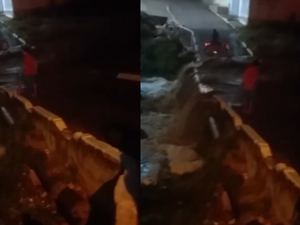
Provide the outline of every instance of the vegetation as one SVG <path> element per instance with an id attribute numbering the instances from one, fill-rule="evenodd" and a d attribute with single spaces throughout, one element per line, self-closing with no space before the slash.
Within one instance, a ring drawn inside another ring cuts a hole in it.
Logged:
<path id="1" fill-rule="evenodd" d="M 180 57 L 178 56 L 184 51 L 184 47 L 178 38 L 170 38 L 165 34 L 157 34 L 159 33 L 155 26 L 155 20 L 150 16 L 142 12 L 141 17 L 141 72 L 142 76 L 146 77 L 157 76 L 161 76 L 167 79 L 172 80 L 176 78 L 178 72 L 182 66 L 188 62 L 190 62 L 193 58 L 188 56 Z"/>

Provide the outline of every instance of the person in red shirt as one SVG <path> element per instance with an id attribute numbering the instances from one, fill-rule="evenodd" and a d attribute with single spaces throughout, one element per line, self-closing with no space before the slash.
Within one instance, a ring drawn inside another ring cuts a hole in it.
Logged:
<path id="1" fill-rule="evenodd" d="M 242 102 L 244 112 L 247 113 L 251 113 L 254 99 L 255 92 L 257 84 L 258 74 L 259 76 L 258 68 L 260 63 L 259 60 L 256 59 L 248 66 L 246 68 L 243 75 L 243 84 L 242 82 L 243 90 L 243 104 Z"/>
<path id="2" fill-rule="evenodd" d="M 31 50 L 30 48 L 26 47 L 24 47 L 23 50 L 23 72 L 20 78 L 18 86 L 18 94 L 21 94 L 21 90 L 23 83 L 27 89 L 28 88 L 29 88 L 33 90 L 32 96 L 34 97 L 37 96 L 37 84 L 36 80 L 37 70 L 37 63 L 35 58 L 29 53 Z"/>

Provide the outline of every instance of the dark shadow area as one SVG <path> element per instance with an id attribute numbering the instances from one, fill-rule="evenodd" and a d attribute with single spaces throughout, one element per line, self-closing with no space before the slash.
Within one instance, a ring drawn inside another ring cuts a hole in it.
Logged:
<path id="1" fill-rule="evenodd" d="M 137 162 L 140 160 L 140 147 L 139 143 L 140 139 L 140 129 L 135 126 L 124 124 L 111 124 L 107 130 L 106 134 L 105 135 L 105 140 L 109 143 L 115 147 L 119 149 L 125 154 L 131 157 Z"/>
<path id="2" fill-rule="evenodd" d="M 32 11 L 31 13 L 36 16 L 68 16 L 76 14 L 76 15 L 83 16 L 99 15 L 102 16 L 112 16 L 121 14 L 125 12 L 128 13 L 136 13 L 136 8 L 132 7 L 132 5 L 122 1 L 114 1 L 104 2 L 92 0 L 87 0 L 83 1 L 77 0 L 71 0 L 66 3 L 62 5 L 55 5 L 55 1 L 49 1 L 49 6 L 45 9 L 40 9 Z M 119 7 L 116 7 L 116 3 Z M 22 17 L 22 15 L 19 16 Z M 22 12 L 25 13 L 27 12 Z"/>
<path id="3" fill-rule="evenodd" d="M 300 131 L 300 120 L 299 115 L 300 111 L 299 102 L 299 95 L 291 93 L 289 94 L 285 92 L 281 85 L 277 83 L 269 83 L 258 86 L 253 113 L 250 115 L 241 114 L 244 122 L 249 124 L 269 143 L 275 158 L 292 166 L 298 171 L 300 171 L 299 158 L 299 152 L 296 150 L 300 148 L 300 144 L 298 140 L 298 135 Z M 295 84 L 295 83 L 288 87 L 290 92 L 291 89 Z M 238 108 L 237 112 L 241 112 Z"/>
<path id="4" fill-rule="evenodd" d="M 148 136 L 146 132 L 142 129 L 140 129 L 140 139 L 144 139 L 148 138 Z"/>
<path id="5" fill-rule="evenodd" d="M 43 223 L 37 220 L 33 219 L 31 215 L 29 214 L 24 213 L 22 216 L 22 221 L 23 225 L 44 225 Z"/>
<path id="6" fill-rule="evenodd" d="M 218 162 L 210 161 L 210 168 L 206 167 L 198 171 L 194 171 L 193 173 L 180 176 L 173 175 L 168 178 L 162 179 L 160 183 L 156 185 L 141 185 L 141 192 L 140 207 L 141 215 L 141 225 L 149 225 L 153 224 L 162 225 L 166 224 L 179 225 L 181 224 L 192 225 L 199 223 L 201 224 L 205 219 L 207 215 L 207 205 L 212 199 L 215 186 L 219 181 L 221 168 L 215 167 Z"/>
<path id="7" fill-rule="evenodd" d="M 90 198 L 91 211 L 90 214 L 89 219 L 87 224 L 90 225 L 105 224 L 109 225 L 113 225 L 115 221 L 115 217 L 116 209 L 114 199 L 114 190 L 117 182 L 122 172 L 119 173 L 119 174 L 115 176 L 112 180 L 108 181 L 101 186 Z"/>
<path id="8" fill-rule="evenodd" d="M 133 124 L 130 129 L 138 128 L 139 120 L 138 114 L 139 90 L 139 85 L 134 82 L 117 79 L 118 73 L 126 73 L 139 74 L 140 66 L 139 30 L 134 28 L 139 26 L 139 14 L 135 15 L 131 4 L 120 1 L 105 3 L 93 1 L 73 1 L 65 5 L 55 6 L 52 2 L 47 9 L 40 9 L 7 22 L 10 31 L 15 32 L 26 40 L 29 45 L 35 46 L 32 55 L 37 59 L 39 67 L 37 80 L 38 86 L 38 98 L 27 97 L 33 102 L 62 117 L 71 128 L 94 134 L 99 139 L 104 140 L 105 128 L 119 122 Z M 21 70 L 23 57 L 18 57 L 14 55 L 5 57 L 0 67 L 0 82 L 16 88 L 16 82 Z M 8 31 L 1 24 L 1 33 Z M 15 41 L 15 37 L 6 37 L 10 40 Z M 17 72 L 13 72 L 12 68 L 18 68 Z"/>
<path id="9" fill-rule="evenodd" d="M 126 155 L 122 153 L 121 157 L 121 161 L 126 171 L 124 179 L 125 179 L 125 183 L 127 190 L 131 195 L 135 201 L 136 206 L 139 213 L 139 207 L 140 179 L 140 168 L 138 162 L 141 160 L 135 161 L 137 162 L 134 161 Z"/>
<path id="10" fill-rule="evenodd" d="M 84 200 L 73 190 L 69 188 L 64 188 L 60 193 L 57 198 L 56 202 L 58 213 L 65 218 L 67 222 L 71 225 L 79 225 L 83 223 L 82 219 L 79 217 L 85 214 L 88 214 L 88 209 L 81 208 L 80 211 L 81 215 L 76 215 L 73 211 L 77 210 L 76 207 L 80 207 L 80 202 L 84 202 Z M 74 210 L 69 210 L 72 209 Z"/>
<path id="11" fill-rule="evenodd" d="M 93 195 L 90 199 L 91 211 L 87 225 L 91 225 L 102 224 L 112 225 L 115 223 L 116 213 L 116 207 L 114 197 L 114 193 L 117 182 L 120 177 L 124 172 L 123 168 L 113 179 L 103 184 Z M 129 192 L 135 201 L 137 208 L 138 206 L 139 184 L 139 174 L 138 165 L 130 158 L 122 153 L 121 160 L 123 165 L 126 172 L 124 176 L 125 182 L 125 188 L 128 190 L 123 190 Z"/>

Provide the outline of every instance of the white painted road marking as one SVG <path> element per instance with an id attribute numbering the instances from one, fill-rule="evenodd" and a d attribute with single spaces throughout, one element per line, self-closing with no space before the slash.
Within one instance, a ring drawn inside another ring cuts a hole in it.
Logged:
<path id="1" fill-rule="evenodd" d="M 182 29 L 183 29 L 191 33 L 191 37 L 194 47 L 195 52 L 198 52 L 198 46 L 196 42 L 196 39 L 193 31 L 181 25 L 180 24 L 176 19 L 175 17 L 170 10 L 169 5 L 166 5 L 166 8 L 168 12 L 172 18 L 172 19 L 176 24 L 178 26 Z M 214 90 L 210 87 L 206 85 L 201 84 L 200 77 L 199 79 L 197 67 L 194 68 L 194 74 L 195 72 L 194 78 L 198 84 L 198 88 L 200 93 L 208 93 L 213 91 Z M 201 61 L 200 54 L 198 53 L 196 55 L 196 62 Z"/>
<path id="2" fill-rule="evenodd" d="M 178 25 L 180 25 L 180 24 L 176 19 L 175 17 L 171 12 L 168 4 L 167 3 L 166 8 L 167 10 L 170 15 L 171 16 L 173 21 Z"/>

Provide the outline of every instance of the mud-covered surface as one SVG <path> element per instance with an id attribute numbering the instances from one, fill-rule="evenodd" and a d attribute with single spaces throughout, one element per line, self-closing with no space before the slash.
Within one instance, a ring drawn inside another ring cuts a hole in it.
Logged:
<path id="1" fill-rule="evenodd" d="M 268 169 L 267 162 L 260 158 L 258 147 L 248 138 L 234 127 L 231 117 L 223 110 L 213 97 L 194 94 L 184 103 L 183 107 L 178 108 L 178 99 L 182 94 L 178 94 L 176 82 L 167 82 L 160 78 L 153 82 L 154 78 L 148 80 L 148 84 L 142 84 L 143 96 L 141 114 L 141 130 L 143 134 L 141 141 L 141 224 L 169 224 L 174 225 L 187 224 L 191 225 L 202 224 L 246 224 L 253 220 L 259 220 L 261 224 L 284 223 L 290 219 L 290 215 L 286 209 L 293 206 L 293 195 L 286 189 L 278 190 L 279 186 L 287 184 L 285 179 L 281 177 L 273 170 Z M 214 139 L 208 121 L 209 116 L 214 118 L 219 132 L 219 137 Z M 155 83 L 157 87 L 163 87 L 153 94 L 154 87 L 147 92 L 145 87 L 149 87 L 150 83 Z M 276 200 L 281 193 L 285 196 L 280 202 Z M 169 105 L 168 111 L 163 105 Z M 275 163 L 274 159 L 270 159 L 270 163 Z M 145 107 L 146 102 L 152 107 Z M 187 91 L 193 92 L 193 88 Z"/>
<path id="2" fill-rule="evenodd" d="M 0 179 L 2 180 L 0 190 L 0 204 L 3 206 L 0 210 L 0 223 L 5 225 L 14 224 L 62 224 L 60 225 L 67 224 L 63 218 L 57 213 L 57 209 L 54 201 L 42 186 L 34 171 L 29 168 L 22 160 L 18 160 L 6 152 L 12 149 L 6 149 L 1 145 L 1 151 L 3 154 L 0 159 Z"/>
<path id="3" fill-rule="evenodd" d="M 213 116 L 219 121 L 224 118 L 217 102 L 211 97 L 207 97 L 195 94 L 192 99 L 188 99 L 184 107 L 179 109 L 177 101 L 178 87 L 177 81 L 169 82 L 159 78 L 153 78 L 141 82 L 141 89 L 143 93 L 141 115 L 141 128 L 145 135 L 141 142 L 141 224 L 147 225 L 154 224 L 187 224 L 191 225 L 204 223 L 211 224 L 218 221 L 227 222 L 232 220 L 233 216 L 230 207 L 226 207 L 224 203 L 220 203 L 222 194 L 222 181 L 224 177 L 223 156 L 220 149 L 225 147 L 214 140 L 207 122 L 209 116 Z M 150 89 L 151 83 L 155 85 Z M 157 92 L 153 93 L 156 86 Z M 220 126 L 220 131 L 224 130 Z"/>
<path id="4" fill-rule="evenodd" d="M 79 182 L 77 167 L 63 160 L 62 156 L 56 152 L 49 150 L 48 146 L 43 135 L 37 131 L 32 121 L 27 120 L 27 116 L 23 110 L 19 108 L 14 108 L 7 104 L 6 105 L 2 94 L 1 103 L 1 107 L 6 107 L 14 121 L 14 125 L 9 125 L 1 113 L 0 119 L 0 140 L 1 146 L 0 150 L 1 154 L 0 163 L 0 179 L 2 180 L 0 188 L 0 204 L 6 207 L 1 207 L 0 214 L 2 224 L 19 224 L 25 220 L 24 224 L 74 224 L 85 223 L 89 218 L 91 209 L 85 189 Z M 40 223 L 29 222 L 34 219 Z M 92 220 L 89 224 L 93 224 Z"/>

